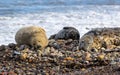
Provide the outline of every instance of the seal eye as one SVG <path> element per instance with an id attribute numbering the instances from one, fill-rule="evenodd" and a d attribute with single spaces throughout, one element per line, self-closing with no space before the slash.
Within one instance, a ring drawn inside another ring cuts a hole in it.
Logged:
<path id="1" fill-rule="evenodd" d="M 37 47 L 38 49 L 41 48 L 41 45 L 38 45 Z"/>
<path id="2" fill-rule="evenodd" d="M 33 46 L 35 46 L 35 43 L 33 43 Z"/>
<path id="3" fill-rule="evenodd" d="M 95 52 L 95 49 L 93 48 L 90 50 L 93 52 Z"/>
<path id="4" fill-rule="evenodd" d="M 82 40 L 80 43 L 79 47 L 81 48 L 79 49 L 84 49 L 85 45 L 85 42 Z"/>

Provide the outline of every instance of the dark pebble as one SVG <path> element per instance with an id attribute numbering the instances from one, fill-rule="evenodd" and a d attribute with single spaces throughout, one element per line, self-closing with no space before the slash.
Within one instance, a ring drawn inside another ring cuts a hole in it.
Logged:
<path id="1" fill-rule="evenodd" d="M 14 49 L 15 49 L 16 45 L 17 44 L 11 43 L 7 45 L 9 46 L 7 47 Z"/>
<path id="2" fill-rule="evenodd" d="M 27 45 L 20 45 L 20 48 L 18 49 L 23 50 L 27 48 L 31 48 Z"/>
<path id="3" fill-rule="evenodd" d="M 60 45 L 56 43 L 55 43 L 50 47 L 56 48 L 54 49 L 59 49 L 60 47 Z"/>

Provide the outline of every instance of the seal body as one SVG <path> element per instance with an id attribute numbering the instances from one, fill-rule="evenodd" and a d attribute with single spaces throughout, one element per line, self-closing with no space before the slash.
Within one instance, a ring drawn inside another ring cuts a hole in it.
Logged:
<path id="1" fill-rule="evenodd" d="M 75 40 L 79 40 L 80 36 L 79 31 L 73 27 L 65 27 L 56 34 L 51 36 L 50 39 L 55 39 L 56 40 L 61 39 L 66 40 L 71 39 Z"/>
<path id="2" fill-rule="evenodd" d="M 20 45 L 24 44 L 32 46 L 37 48 L 38 47 L 43 48 L 47 46 L 48 44 L 48 40 L 44 29 L 40 27 L 36 26 L 29 26 L 31 27 L 26 27 L 22 28 L 19 30 L 18 31 L 15 36 L 15 41 L 16 41 L 18 45 Z"/>
<path id="3" fill-rule="evenodd" d="M 116 46 L 120 46 L 120 28 L 97 28 L 93 29 L 81 37 L 80 41 L 79 48 L 85 50 L 100 49 L 103 47 L 106 49 L 112 49 L 116 47 Z"/>

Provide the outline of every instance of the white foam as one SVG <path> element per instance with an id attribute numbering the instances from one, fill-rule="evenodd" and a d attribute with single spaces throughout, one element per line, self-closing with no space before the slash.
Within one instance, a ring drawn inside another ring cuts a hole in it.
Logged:
<path id="1" fill-rule="evenodd" d="M 108 27 L 120 27 L 119 23 L 120 21 L 120 6 L 97 6 L 93 5 L 95 6 L 87 6 L 75 7 L 79 9 L 77 11 L 71 10 L 70 10 L 66 12 L 46 12 L 36 13 L 26 14 L 22 14 L 11 16 L 0 16 L 0 44 L 6 44 L 10 43 L 15 42 L 14 37 L 16 32 L 22 27 L 26 26 L 35 25 L 43 27 L 46 30 L 47 34 L 48 37 L 53 34 L 57 33 L 60 30 L 65 26 L 71 26 L 77 28 L 79 31 L 81 36 L 89 30 L 93 28 Z"/>

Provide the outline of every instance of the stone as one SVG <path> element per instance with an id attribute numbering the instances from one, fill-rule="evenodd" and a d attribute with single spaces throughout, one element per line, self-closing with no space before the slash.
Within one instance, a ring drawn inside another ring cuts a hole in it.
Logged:
<path id="1" fill-rule="evenodd" d="M 47 55 L 50 54 L 50 47 L 48 47 L 44 50 L 43 55 Z"/>
<path id="2" fill-rule="evenodd" d="M 60 46 L 54 39 L 50 39 L 52 40 L 49 40 L 48 47 L 54 47 L 55 49 L 59 49 L 60 47 Z"/>
<path id="3" fill-rule="evenodd" d="M 27 53 L 23 53 L 25 54 L 21 54 L 20 59 L 25 60 L 26 60 L 27 56 Z"/>
<path id="4" fill-rule="evenodd" d="M 60 39 L 69 40 L 67 39 L 79 40 L 80 36 L 79 32 L 76 28 L 72 27 L 65 27 L 56 34 L 51 36 L 49 39 L 55 39 L 56 40 Z"/>
<path id="5" fill-rule="evenodd" d="M 119 42 L 120 38 L 120 28 L 97 28 L 93 29 L 85 34 L 80 38 L 79 47 L 80 50 L 90 50 L 95 49 L 95 48 L 99 50 L 103 47 L 106 49 L 112 49 L 116 47 L 114 46 L 120 46 L 120 40 Z M 113 48 L 110 48 L 111 47 Z"/>
<path id="6" fill-rule="evenodd" d="M 73 61 L 75 59 L 71 57 L 67 57 L 63 60 L 68 60 Z"/>
<path id="7" fill-rule="evenodd" d="M 91 54 L 89 52 L 85 52 L 85 60 L 89 61 L 90 59 L 91 61 Z"/>
<path id="8" fill-rule="evenodd" d="M 20 30 L 19 29 L 15 36 L 15 41 L 16 41 L 18 45 L 28 45 L 32 46 L 36 48 L 41 48 L 41 49 L 45 48 L 48 44 L 48 40 L 44 29 L 40 27 L 36 26 L 31 26 L 22 28 Z"/>
<path id="9" fill-rule="evenodd" d="M 97 58 L 99 60 L 103 60 L 105 56 L 104 54 L 99 54 Z"/>

